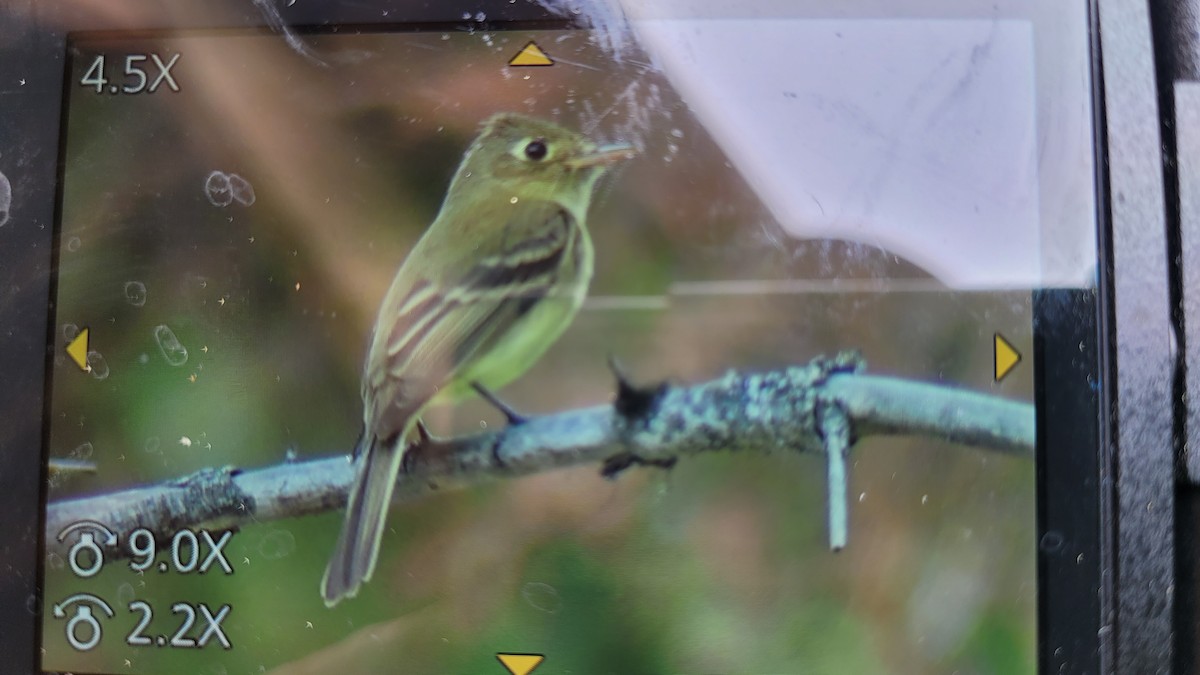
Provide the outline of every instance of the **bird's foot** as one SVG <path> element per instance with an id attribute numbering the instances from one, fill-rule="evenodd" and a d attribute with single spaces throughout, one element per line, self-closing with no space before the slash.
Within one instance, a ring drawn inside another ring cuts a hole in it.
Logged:
<path id="1" fill-rule="evenodd" d="M 608 458 L 604 461 L 601 471 L 601 476 L 608 479 L 614 479 L 618 475 L 626 470 L 635 466 L 654 467 L 666 470 L 673 468 L 677 461 L 677 457 L 670 457 L 658 459 L 643 458 L 631 452 L 623 452 Z"/>

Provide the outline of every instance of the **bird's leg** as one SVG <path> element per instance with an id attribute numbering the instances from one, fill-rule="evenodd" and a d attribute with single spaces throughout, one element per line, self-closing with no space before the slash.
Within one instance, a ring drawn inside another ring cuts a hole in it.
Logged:
<path id="1" fill-rule="evenodd" d="M 418 434 L 418 445 L 424 445 L 435 440 L 422 420 L 416 420 L 416 427 Z"/>
<path id="2" fill-rule="evenodd" d="M 401 472 L 406 474 L 411 472 L 415 459 L 424 451 L 434 444 L 438 443 L 439 439 L 432 434 L 422 420 L 417 419 L 415 423 L 415 429 L 417 434 L 416 438 L 409 441 L 401 461 Z"/>
<path id="3" fill-rule="evenodd" d="M 471 385 L 478 395 L 502 413 L 510 426 L 517 426 L 529 420 L 526 416 L 519 413 L 498 398 L 495 394 L 478 382 L 472 382 Z"/>

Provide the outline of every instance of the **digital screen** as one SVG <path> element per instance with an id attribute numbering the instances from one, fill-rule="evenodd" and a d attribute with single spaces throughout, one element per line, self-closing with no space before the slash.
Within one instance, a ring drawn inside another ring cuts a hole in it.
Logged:
<path id="1" fill-rule="evenodd" d="M 158 35 L 76 34 L 70 42 L 65 104 L 49 417 L 41 667 L 67 673 L 720 673 L 1031 672 L 1037 659 L 1037 545 L 1034 448 L 1033 290 L 1094 284 L 1095 214 L 1084 7 L 997 18 L 646 18 L 621 29 L 491 24 L 468 14 L 461 25 L 311 32 L 197 31 Z M 372 549 L 372 518 L 383 518 L 375 562 L 355 560 L 350 592 L 332 594 L 322 582 L 346 526 L 345 495 L 371 457 L 377 485 L 399 480 L 385 513 L 368 513 L 356 536 Z M 935 401 L 966 401 L 932 423 L 842 402 L 847 391 L 919 410 Z"/>

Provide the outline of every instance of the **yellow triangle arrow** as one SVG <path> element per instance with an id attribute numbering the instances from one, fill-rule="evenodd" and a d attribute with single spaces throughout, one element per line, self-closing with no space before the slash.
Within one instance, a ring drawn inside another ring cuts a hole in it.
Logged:
<path id="1" fill-rule="evenodd" d="M 89 342 L 89 328 L 83 328 L 73 340 L 66 346 L 66 352 L 79 368 L 86 372 L 90 370 L 87 364 L 87 357 Z"/>
<path id="2" fill-rule="evenodd" d="M 509 66 L 549 66 L 554 65 L 554 61 L 533 41 L 529 41 L 508 63 Z"/>
<path id="3" fill-rule="evenodd" d="M 542 663 L 545 658 L 543 655 L 529 654 L 512 654 L 498 653 L 496 657 L 512 675 L 527 675 Z"/>
<path id="4" fill-rule="evenodd" d="M 1019 363 L 1022 357 L 1012 344 L 999 333 L 994 333 L 994 381 L 999 382 Z"/>

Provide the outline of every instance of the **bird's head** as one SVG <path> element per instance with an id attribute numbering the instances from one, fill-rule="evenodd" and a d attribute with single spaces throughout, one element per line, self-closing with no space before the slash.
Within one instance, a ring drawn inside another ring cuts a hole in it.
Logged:
<path id="1" fill-rule="evenodd" d="M 537 199 L 570 202 L 581 199 L 586 203 L 595 182 L 608 166 L 637 154 L 633 146 L 626 144 L 600 146 L 584 135 L 547 121 L 515 113 L 500 113 L 487 120 L 465 156 L 451 187 L 452 192 L 458 187 L 475 191 L 477 187 L 466 187 L 485 181 L 499 193 L 511 194 L 522 199 Z"/>

